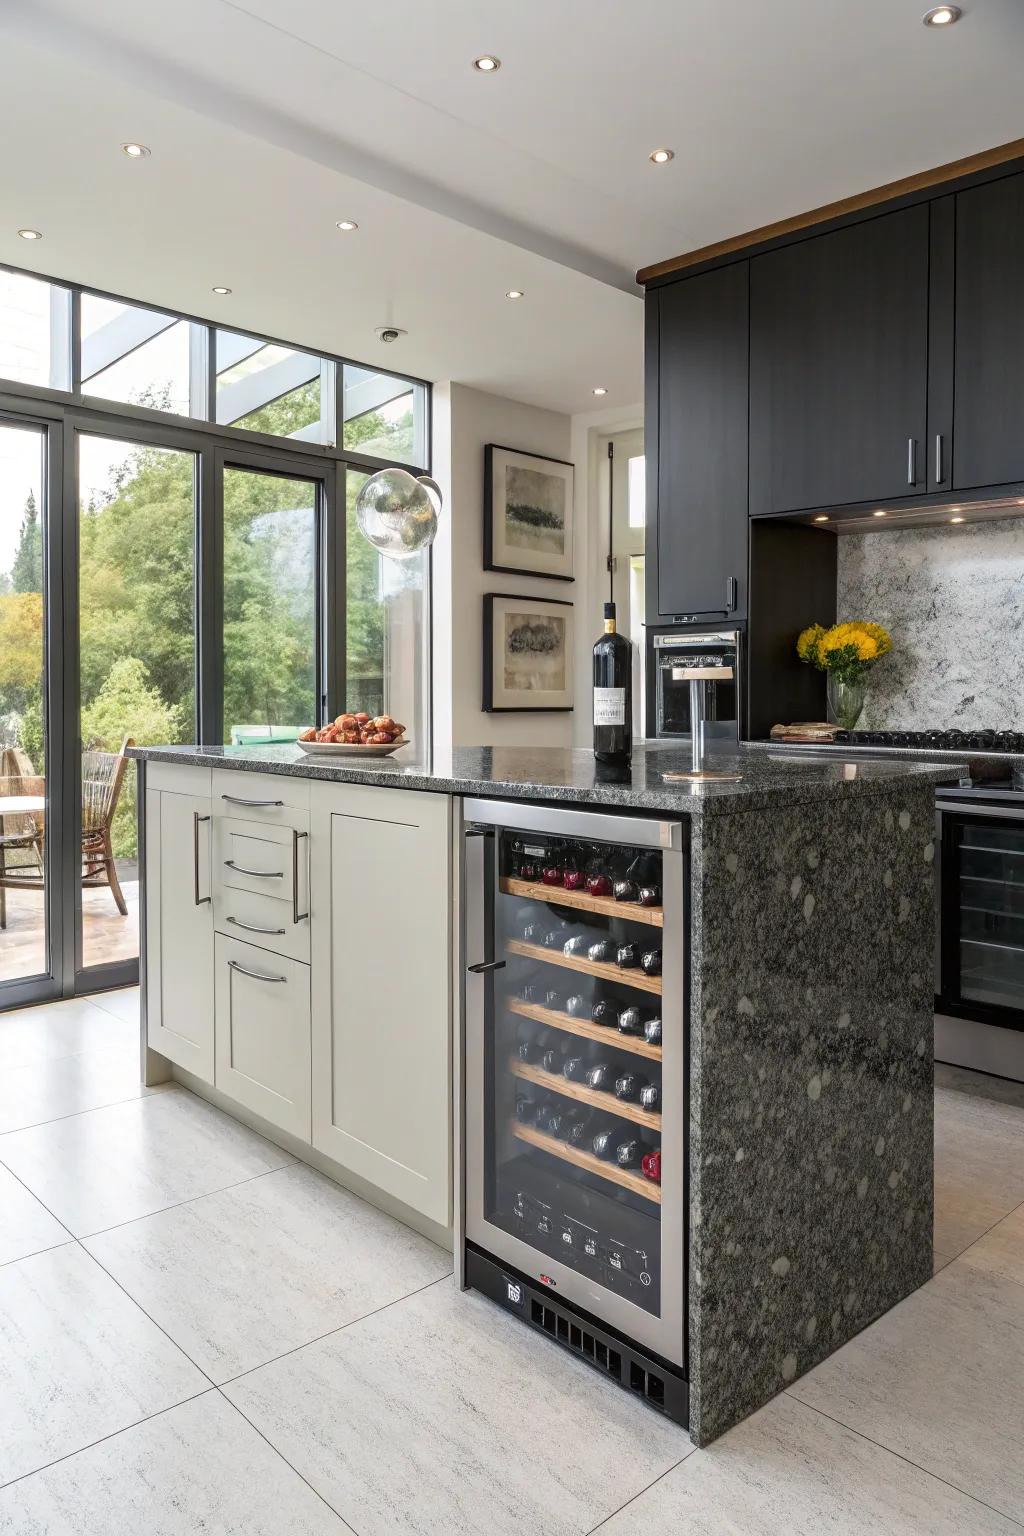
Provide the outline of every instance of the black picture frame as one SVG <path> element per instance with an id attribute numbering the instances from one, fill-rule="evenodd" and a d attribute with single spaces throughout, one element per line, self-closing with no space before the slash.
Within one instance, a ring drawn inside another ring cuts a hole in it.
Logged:
<path id="1" fill-rule="evenodd" d="M 566 600 L 545 598 L 515 593 L 486 593 L 483 598 L 482 647 L 482 710 L 487 713 L 564 713 L 573 711 L 574 679 L 574 639 L 572 618 L 573 602 Z M 568 702 L 538 702 L 518 704 L 499 701 L 507 691 L 495 689 L 495 608 L 506 603 L 526 605 L 527 611 L 557 608 L 570 610 L 565 627 L 565 665 L 566 687 L 559 691 Z"/>
<path id="2" fill-rule="evenodd" d="M 484 570 L 573 583 L 574 537 L 574 482 L 575 468 L 574 463 L 490 442 L 485 445 L 484 482 L 484 523 L 483 530 Z M 569 473 L 559 477 L 566 481 L 566 552 L 561 556 L 546 561 L 539 551 L 531 563 L 524 565 L 510 562 L 501 529 L 496 527 L 495 518 L 505 519 L 504 502 L 495 496 L 495 476 L 501 467 L 506 466 L 509 458 L 520 461 L 523 467 L 553 465 Z M 567 570 L 556 569 L 559 564 L 567 566 Z"/>

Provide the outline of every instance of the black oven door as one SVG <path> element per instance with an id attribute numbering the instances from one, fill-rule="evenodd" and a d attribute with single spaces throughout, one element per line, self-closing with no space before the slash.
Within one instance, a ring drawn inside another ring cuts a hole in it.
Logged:
<path id="1" fill-rule="evenodd" d="M 941 808 L 939 1009 L 942 1013 L 1019 1030 L 1024 1029 L 1024 807 Z"/>

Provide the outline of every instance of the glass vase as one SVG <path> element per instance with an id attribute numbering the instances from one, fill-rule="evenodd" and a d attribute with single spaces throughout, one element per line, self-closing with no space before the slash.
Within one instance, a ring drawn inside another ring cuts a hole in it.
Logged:
<path id="1" fill-rule="evenodd" d="M 845 730 L 855 729 L 864 707 L 866 686 L 863 681 L 845 681 L 830 671 L 827 680 L 827 693 L 829 712 L 833 723 Z"/>

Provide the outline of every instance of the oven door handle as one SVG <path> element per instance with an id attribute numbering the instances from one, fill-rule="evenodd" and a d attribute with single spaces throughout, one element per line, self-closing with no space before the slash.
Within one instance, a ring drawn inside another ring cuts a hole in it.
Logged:
<path id="1" fill-rule="evenodd" d="M 967 800 L 959 802 L 943 801 L 936 801 L 936 809 L 939 813 L 976 816 L 1011 821 L 1024 821 L 1024 807 L 1001 807 L 978 804 Z"/>

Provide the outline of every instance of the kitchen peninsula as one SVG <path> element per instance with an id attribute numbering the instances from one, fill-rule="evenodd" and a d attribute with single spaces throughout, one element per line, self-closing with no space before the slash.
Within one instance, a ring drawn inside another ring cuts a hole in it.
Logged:
<path id="1" fill-rule="evenodd" d="M 637 750 L 626 774 L 603 773 L 588 752 L 467 748 L 439 767 L 308 758 L 296 748 L 138 748 L 145 876 L 143 1060 L 147 1083 L 175 1077 L 438 1241 L 454 1243 L 461 1275 L 491 1274 L 465 1228 L 478 1180 L 463 1151 L 483 1125 L 489 1166 L 503 1137 L 541 1177 L 573 1165 L 585 1186 L 575 1216 L 619 1212 L 615 1238 L 652 1229 L 654 1262 L 631 1282 L 620 1250 L 605 1233 L 590 1268 L 587 1221 L 566 1220 L 563 1243 L 579 1243 L 588 1299 L 618 1284 L 612 1327 L 594 1324 L 595 1305 L 573 1307 L 570 1258 L 529 1269 L 504 1260 L 505 1304 L 688 1425 L 704 1444 L 805 1372 L 932 1274 L 932 997 L 934 785 L 960 776 L 958 764 L 816 758 L 745 748 L 712 763 L 735 778 L 686 783 L 687 756 L 660 746 Z M 537 1086 L 578 1115 L 603 1105 L 639 1138 L 614 1164 L 523 1121 Z M 650 1074 L 643 1108 L 628 1084 L 617 1098 L 564 1051 L 576 1036 L 598 1049 L 610 1038 L 621 1059 Z M 574 977 L 624 1003 L 611 1035 L 563 993 Z M 512 1214 L 551 1234 L 551 1210 L 527 1192 Z M 487 1121 L 504 1073 L 519 1095 L 495 1128 Z M 516 987 L 503 1018 L 495 977 L 520 965 Z M 506 1027 L 519 1027 L 519 1059 L 503 1054 Z M 472 1073 L 486 1034 L 486 1083 Z"/>

